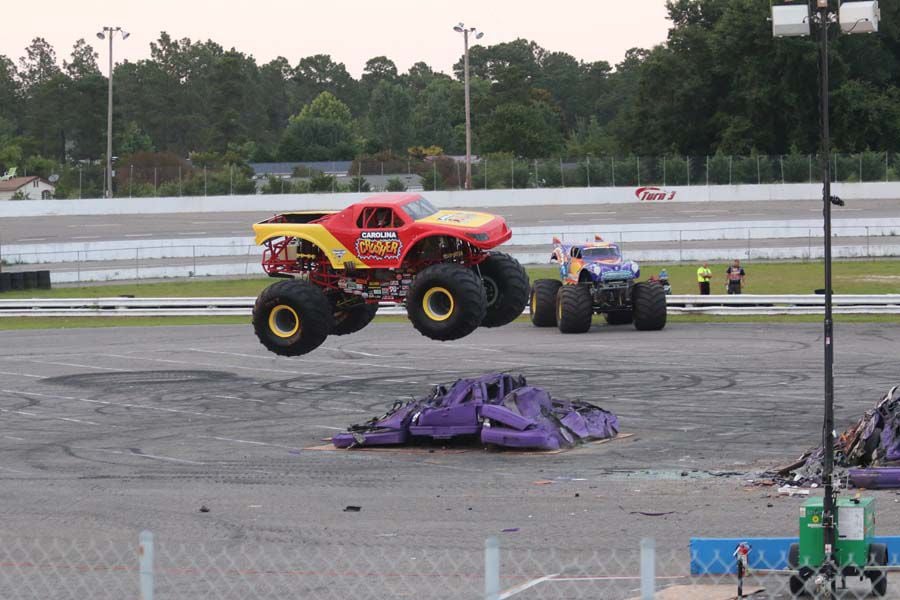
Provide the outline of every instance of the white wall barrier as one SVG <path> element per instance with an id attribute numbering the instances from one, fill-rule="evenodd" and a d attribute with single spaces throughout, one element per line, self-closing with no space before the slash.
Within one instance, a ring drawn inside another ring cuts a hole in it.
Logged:
<path id="1" fill-rule="evenodd" d="M 435 205 L 444 208 L 478 208 L 485 209 L 508 206 L 540 206 L 645 203 L 814 200 L 821 198 L 821 184 L 765 184 L 761 185 L 660 186 L 585 188 L 557 188 L 423 192 Z M 338 210 L 373 194 L 346 193 L 342 194 L 304 194 L 104 199 L 12 201 L 0 201 L 0 218 L 11 217 L 226 212 L 279 212 L 295 210 Z M 900 199 L 900 182 L 868 183 L 837 183 L 832 186 L 833 193 L 847 200 L 866 199 Z"/>
<path id="2" fill-rule="evenodd" d="M 114 298 L 45 298 L 0 300 L 0 317 L 95 316 L 181 316 L 250 315 L 255 297 L 175 298 Z M 705 296 L 691 295 L 667 295 L 668 310 L 675 313 L 740 314 L 819 314 L 823 311 L 824 297 L 820 295 L 755 295 L 746 294 L 738 296 L 716 295 Z M 888 314 L 900 314 L 900 295 L 834 295 L 833 300 L 836 313 L 857 314 L 861 313 Z M 379 314 L 405 314 L 404 307 L 387 303 L 379 310 Z M 529 313 L 527 306 L 523 314 Z"/>
<path id="3" fill-rule="evenodd" d="M 743 242 L 733 247 L 754 250 L 752 240 L 764 240 L 798 238 L 809 240 L 800 254 L 788 254 L 771 258 L 795 258 L 814 253 L 819 242 L 812 242 L 822 236 L 822 221 L 813 219 L 798 219 L 789 221 L 750 221 L 689 223 L 568 225 L 545 227 L 515 227 L 512 238 L 504 247 L 515 253 L 515 247 L 532 246 L 546 246 L 548 257 L 552 238 L 557 237 L 571 242 L 592 241 L 597 233 L 607 240 L 624 244 L 654 242 L 687 242 L 707 240 L 733 240 Z M 10 244 L 2 247 L 2 256 L 7 262 L 27 264 L 175 258 L 196 258 L 216 256 L 260 256 L 263 248 L 254 245 L 252 236 L 242 237 L 149 240 L 127 240 L 61 243 L 57 244 Z M 831 228 L 836 237 L 880 238 L 897 237 L 900 245 L 900 218 L 894 219 L 835 219 Z M 851 256 L 864 256 L 870 251 L 884 257 L 884 248 L 897 245 L 878 243 L 867 249 L 867 245 L 857 245 L 862 249 Z M 660 256 L 654 260 L 681 260 L 678 256 L 665 259 Z M 628 253 L 637 258 L 635 250 Z M 692 250 L 689 246 L 680 250 Z"/>

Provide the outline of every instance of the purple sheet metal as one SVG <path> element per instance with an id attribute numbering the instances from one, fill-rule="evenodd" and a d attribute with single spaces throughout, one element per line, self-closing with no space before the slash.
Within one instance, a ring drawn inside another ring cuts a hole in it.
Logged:
<path id="1" fill-rule="evenodd" d="M 869 489 L 900 489 L 900 467 L 875 467 L 871 468 L 849 469 L 849 480 L 855 487 Z"/>
<path id="2" fill-rule="evenodd" d="M 503 426 L 518 430 L 524 430 L 530 426 L 536 425 L 534 420 L 526 418 L 504 406 L 490 405 L 481 406 L 481 414 L 482 418 L 489 419 L 493 422 L 499 423 Z"/>
<path id="3" fill-rule="evenodd" d="M 502 427 L 483 427 L 481 433 L 481 441 L 486 444 L 493 444 L 506 447 L 548 450 L 558 450 L 561 446 L 559 436 L 546 430 L 536 428 L 520 431 Z"/>

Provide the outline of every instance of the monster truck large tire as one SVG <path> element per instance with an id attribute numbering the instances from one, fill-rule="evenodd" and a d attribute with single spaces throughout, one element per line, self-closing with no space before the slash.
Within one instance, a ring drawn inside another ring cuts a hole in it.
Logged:
<path id="1" fill-rule="evenodd" d="M 486 314 L 480 326 L 485 327 L 499 327 L 510 323 L 522 314 L 529 299 L 529 279 L 526 271 L 517 260 L 507 254 L 498 252 L 492 252 L 487 259 L 478 266 L 478 271 L 481 277 L 485 290 L 487 305 Z"/>
<path id="2" fill-rule="evenodd" d="M 573 333 L 585 333 L 590 329 L 593 315 L 593 302 L 590 285 L 564 285 L 557 292 L 557 321 L 560 332 L 568 334 Z"/>
<path id="3" fill-rule="evenodd" d="M 446 341 L 462 338 L 474 331 L 484 320 L 487 309 L 485 290 L 481 280 L 471 269 L 455 264 L 436 264 L 425 268 L 417 275 L 410 288 L 407 303 L 408 316 L 414 327 L 425 336 L 435 340 Z"/>
<path id="4" fill-rule="evenodd" d="M 331 304 L 321 289 L 305 281 L 293 280 L 285 280 L 271 285 L 260 294 L 255 303 L 252 320 L 254 330 L 261 343 L 271 352 L 285 356 L 294 356 L 308 353 L 322 344 L 330 332 L 333 320 Z"/>
<path id="5" fill-rule="evenodd" d="M 331 334 L 336 335 L 346 335 L 357 332 L 367 326 L 374 318 L 378 309 L 378 304 L 362 302 L 342 309 L 336 308 L 333 313 L 334 322 L 332 327 Z"/>
<path id="6" fill-rule="evenodd" d="M 635 329 L 643 331 L 651 331 L 660 330 L 665 327 L 667 319 L 667 310 L 665 290 L 658 284 L 645 282 L 635 284 L 632 292 L 633 316 Z"/>
<path id="7" fill-rule="evenodd" d="M 620 311 L 604 313 L 604 318 L 608 325 L 624 325 L 633 323 L 634 319 L 633 312 L 629 310 L 630 311 Z"/>
<path id="8" fill-rule="evenodd" d="M 561 281 L 549 279 L 540 279 L 533 282 L 530 298 L 530 306 L 531 320 L 534 326 L 539 327 L 557 327 L 557 322 L 556 298 L 559 290 L 562 285 Z"/>

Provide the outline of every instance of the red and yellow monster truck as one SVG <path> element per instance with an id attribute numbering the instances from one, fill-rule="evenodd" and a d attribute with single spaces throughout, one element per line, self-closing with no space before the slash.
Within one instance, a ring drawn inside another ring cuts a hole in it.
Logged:
<path id="1" fill-rule="evenodd" d="M 439 210 L 418 194 L 385 194 L 371 197 L 337 212 L 301 212 L 280 214 L 253 226 L 257 244 L 265 246 L 262 267 L 272 277 L 287 278 L 266 288 L 258 297 L 253 312 L 253 327 L 262 344 L 274 353 L 287 356 L 306 354 L 322 344 L 329 334 L 344 335 L 358 331 L 372 321 L 380 303 L 405 303 L 409 320 L 424 336 L 441 341 L 458 339 L 471 333 L 480 326 L 495 327 L 505 325 L 521 314 L 529 298 L 529 280 L 520 263 L 506 254 L 488 251 L 510 239 L 511 232 L 503 218 L 487 213 Z"/>

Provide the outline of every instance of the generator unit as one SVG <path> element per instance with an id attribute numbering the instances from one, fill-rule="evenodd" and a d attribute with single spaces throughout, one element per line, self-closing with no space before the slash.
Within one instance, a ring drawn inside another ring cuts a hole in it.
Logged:
<path id="1" fill-rule="evenodd" d="M 847 576 L 859 576 L 861 580 L 867 578 L 872 582 L 872 591 L 877 596 L 885 596 L 887 588 L 887 571 L 882 568 L 887 565 L 888 558 L 886 545 L 874 542 L 875 532 L 875 499 L 871 497 L 837 498 L 835 524 L 837 535 L 832 557 L 843 584 Z M 796 596 L 804 592 L 808 581 L 820 573 L 820 566 L 828 562 L 825 550 L 823 520 L 824 502 L 822 497 L 814 497 L 807 500 L 802 507 L 799 522 L 799 543 L 791 545 L 788 558 L 789 567 L 797 572 L 790 579 L 790 592 Z"/>

